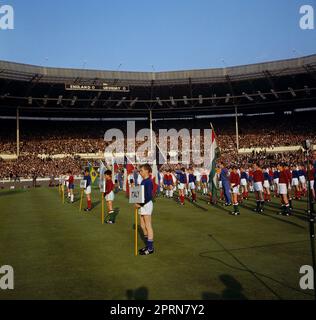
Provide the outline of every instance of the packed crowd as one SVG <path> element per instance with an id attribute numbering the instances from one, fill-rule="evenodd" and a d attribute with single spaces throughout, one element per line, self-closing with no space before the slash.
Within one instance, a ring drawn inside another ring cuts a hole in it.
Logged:
<path id="1" fill-rule="evenodd" d="M 73 170 L 74 174 L 82 172 L 82 161 L 74 156 L 81 153 L 103 153 L 109 143 L 105 143 L 103 137 L 106 130 L 112 128 L 119 128 L 126 134 L 126 122 L 116 123 L 72 122 L 43 122 L 21 121 L 20 152 L 22 156 L 16 161 L 0 161 L 0 178 L 16 175 L 26 177 L 32 176 L 35 171 L 38 176 L 49 176 L 61 174 L 64 166 Z M 279 146 L 294 146 L 301 145 L 303 140 L 310 139 L 312 143 L 316 144 L 316 118 L 314 114 L 301 116 L 283 116 L 279 119 L 271 116 L 251 117 L 241 117 L 239 121 L 239 148 L 273 148 Z M 302 151 L 285 153 L 269 153 L 265 151 L 250 154 L 238 154 L 236 147 L 235 124 L 233 118 L 225 118 L 221 119 L 211 119 L 217 135 L 217 139 L 221 152 L 221 159 L 243 166 L 258 161 L 263 165 L 268 165 L 283 160 L 293 163 L 298 163 L 304 161 L 304 155 Z M 0 124 L 0 154 L 16 154 L 16 140 L 14 131 L 15 123 L 4 119 Z M 184 127 L 188 129 L 199 128 L 210 128 L 209 118 L 205 120 L 156 122 L 154 124 L 154 130 L 174 128 L 178 130 Z M 180 150 L 192 150 L 197 143 L 191 140 L 185 142 L 179 139 Z M 124 139 L 117 141 L 119 146 L 125 151 L 128 143 Z M 67 158 L 57 160 L 50 157 L 57 154 L 66 154 Z M 148 126 L 148 122 L 138 122 L 136 132 L 140 129 Z M 202 137 L 200 142 L 203 151 L 203 130 L 201 130 Z M 40 159 L 37 155 L 46 155 L 47 159 Z M 143 142 L 136 142 L 137 149 Z M 159 136 L 156 140 L 159 144 Z"/>
<path id="2" fill-rule="evenodd" d="M 14 161 L 8 161 L 0 160 L 0 179 L 5 179 L 9 178 L 12 180 L 18 180 L 21 178 L 33 178 L 34 176 L 39 177 L 57 177 L 64 173 L 65 168 L 69 168 L 75 174 L 81 174 L 82 169 L 80 160 L 70 157 L 59 159 L 41 159 L 36 156 L 30 156 L 26 157 L 20 157 Z"/>

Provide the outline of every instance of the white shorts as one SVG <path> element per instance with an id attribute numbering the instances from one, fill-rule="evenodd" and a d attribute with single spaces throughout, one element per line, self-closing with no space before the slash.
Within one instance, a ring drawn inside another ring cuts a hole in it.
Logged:
<path id="1" fill-rule="evenodd" d="M 243 179 L 240 180 L 241 187 L 242 186 L 247 186 L 247 180 L 243 178 Z"/>
<path id="2" fill-rule="evenodd" d="M 280 183 L 279 186 L 279 191 L 278 193 L 282 195 L 287 195 L 287 185 L 284 183 Z"/>
<path id="3" fill-rule="evenodd" d="M 254 191 L 259 192 L 259 191 L 263 191 L 263 186 L 261 181 L 257 182 L 254 182 Z"/>
<path id="4" fill-rule="evenodd" d="M 305 184 L 306 183 L 306 179 L 305 176 L 299 176 L 299 182 L 300 180 L 301 184 Z"/>
<path id="5" fill-rule="evenodd" d="M 108 201 L 114 201 L 114 192 L 112 191 L 107 195 L 105 196 L 105 200 Z"/>
<path id="6" fill-rule="evenodd" d="M 86 187 L 85 192 L 86 195 L 91 194 L 91 186 L 87 186 L 89 187 Z"/>
<path id="7" fill-rule="evenodd" d="M 239 194 L 239 186 L 234 187 L 232 189 L 232 193 L 235 194 Z"/>
<path id="8" fill-rule="evenodd" d="M 195 190 L 196 187 L 194 182 L 190 182 L 189 185 L 189 189 L 191 190 Z"/>
<path id="9" fill-rule="evenodd" d="M 314 180 L 311 180 L 310 183 L 310 188 L 313 189 L 314 187 Z"/>
<path id="10" fill-rule="evenodd" d="M 222 181 L 219 181 L 219 188 L 222 188 Z"/>
<path id="11" fill-rule="evenodd" d="M 139 214 L 142 215 L 152 215 L 153 209 L 153 203 L 154 202 L 150 201 L 149 202 L 139 209 Z"/>
<path id="12" fill-rule="evenodd" d="M 179 191 L 180 190 L 184 190 L 185 186 L 185 184 L 183 183 L 179 183 L 178 186 Z"/>
<path id="13" fill-rule="evenodd" d="M 275 184 L 279 184 L 279 178 L 275 178 L 274 181 Z"/>
<path id="14" fill-rule="evenodd" d="M 270 189 L 270 184 L 268 180 L 264 180 L 264 185 L 263 183 L 264 188 L 268 189 L 269 187 Z"/>
<path id="15" fill-rule="evenodd" d="M 299 183 L 298 178 L 292 178 L 292 186 L 298 186 Z"/>

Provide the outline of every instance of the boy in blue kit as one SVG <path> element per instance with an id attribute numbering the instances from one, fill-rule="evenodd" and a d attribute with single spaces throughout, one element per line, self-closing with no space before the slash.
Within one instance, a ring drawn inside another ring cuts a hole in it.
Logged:
<path id="1" fill-rule="evenodd" d="M 225 166 L 223 162 L 221 162 L 220 165 L 221 172 L 220 173 L 220 178 L 222 182 L 222 186 L 224 191 L 225 201 L 225 206 L 231 206 L 231 198 L 230 187 L 229 172 L 227 168 Z"/>
<path id="2" fill-rule="evenodd" d="M 92 204 L 91 203 L 91 191 L 92 193 L 91 186 L 91 177 L 89 171 L 89 169 L 86 169 L 84 173 L 84 180 L 86 180 L 86 187 L 84 192 L 85 192 L 87 199 L 87 208 L 84 210 L 87 212 L 91 211 Z"/>
<path id="3" fill-rule="evenodd" d="M 154 253 L 154 249 L 153 245 L 154 235 L 152 225 L 152 220 L 151 218 L 153 210 L 153 204 L 152 200 L 153 196 L 153 185 L 152 181 L 150 177 L 152 170 L 149 164 L 145 164 L 140 167 L 140 174 L 143 179 L 140 185 L 144 186 L 144 192 L 145 196 L 144 203 L 136 204 L 135 205 L 139 210 L 141 227 L 146 241 L 146 247 L 139 250 L 139 255 L 149 255 Z"/>
<path id="4" fill-rule="evenodd" d="M 190 192 L 191 190 L 192 198 L 192 202 L 196 202 L 196 190 L 195 192 L 196 186 L 196 178 L 193 173 L 194 173 L 193 167 L 192 169 L 190 166 L 189 171 L 189 175 L 188 179 L 189 181 L 189 185 L 188 185 Z"/>

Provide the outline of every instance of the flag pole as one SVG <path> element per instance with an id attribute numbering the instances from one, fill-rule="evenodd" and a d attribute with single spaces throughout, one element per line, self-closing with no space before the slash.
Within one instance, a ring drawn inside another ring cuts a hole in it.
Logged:
<path id="1" fill-rule="evenodd" d="M 81 189 L 81 195 L 80 202 L 80 206 L 79 210 L 81 213 L 82 209 L 83 195 L 83 189 Z"/>
<path id="2" fill-rule="evenodd" d="M 63 181 L 62 190 L 62 202 L 64 205 L 65 201 L 65 193 L 64 195 L 65 191 L 65 186 Z"/>
<path id="3" fill-rule="evenodd" d="M 235 105 L 235 118 L 236 134 L 236 144 L 237 152 L 238 154 L 239 146 L 239 133 L 238 118 L 238 112 L 237 105 Z"/>
<path id="4" fill-rule="evenodd" d="M 102 224 L 104 224 L 104 217 L 105 213 L 104 208 L 104 194 L 102 191 L 101 195 L 102 199 L 101 197 L 101 205 L 102 203 L 101 210 L 101 216 Z"/>
<path id="5" fill-rule="evenodd" d="M 139 209 L 135 208 L 135 231 L 134 238 L 135 236 L 134 246 L 135 252 L 135 256 L 138 256 L 138 210 Z"/>
<path id="6" fill-rule="evenodd" d="M 153 156 L 154 152 L 153 154 L 153 124 L 152 113 L 152 109 L 149 110 L 150 120 L 150 144 L 151 152 L 152 162 L 154 161 Z"/>

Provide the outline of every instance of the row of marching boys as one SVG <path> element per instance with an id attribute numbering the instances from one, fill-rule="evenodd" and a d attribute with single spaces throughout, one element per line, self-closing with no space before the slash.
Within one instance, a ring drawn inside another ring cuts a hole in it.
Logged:
<path id="1" fill-rule="evenodd" d="M 290 216 L 293 209 L 292 203 L 292 199 L 301 200 L 302 196 L 307 196 L 307 181 L 310 181 L 311 196 L 315 201 L 315 192 L 314 188 L 315 170 L 311 163 L 308 171 L 303 165 L 298 166 L 292 165 L 290 166 L 286 163 L 280 163 L 276 166 L 270 167 L 267 166 L 262 168 L 259 163 L 255 163 L 250 167 L 246 169 L 242 167 L 233 166 L 228 169 L 223 162 L 219 165 L 218 175 L 219 187 L 221 191 L 220 199 L 225 201 L 225 206 L 234 206 L 233 215 L 240 215 L 238 205 L 244 200 L 248 200 L 249 192 L 254 192 L 256 200 L 256 208 L 253 210 L 258 213 L 263 213 L 264 209 L 264 204 L 271 201 L 271 193 L 275 197 L 281 197 L 281 208 L 280 215 Z M 307 178 L 307 171 L 309 176 Z"/>

